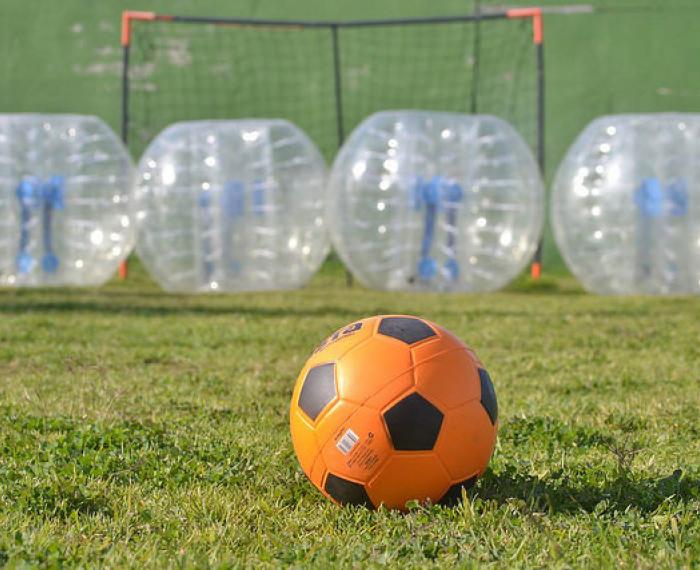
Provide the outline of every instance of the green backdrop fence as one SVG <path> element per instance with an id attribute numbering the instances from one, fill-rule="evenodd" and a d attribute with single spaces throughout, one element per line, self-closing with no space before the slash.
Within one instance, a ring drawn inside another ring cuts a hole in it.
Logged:
<path id="1" fill-rule="evenodd" d="M 276 0 L 150 0 L 87 2 L 83 0 L 40 1 L 2 0 L 0 10 L 0 112 L 78 112 L 102 116 L 116 131 L 119 127 L 121 56 L 119 41 L 120 13 L 128 8 L 181 14 L 263 18 L 356 19 L 429 16 L 471 13 L 475 0 L 386 0 L 380 3 L 370 0 L 359 0 L 342 4 L 319 0 L 297 0 L 293 3 Z M 573 0 L 545 0 L 538 3 L 545 9 L 546 111 L 547 175 L 549 179 L 575 135 L 594 117 L 607 113 L 669 111 L 700 111 L 700 23 L 700 2 L 694 0 L 597 0 L 575 4 Z M 551 239 L 545 241 L 545 267 L 561 267 L 561 261 Z M 482 9 L 530 5 L 522 0 L 506 3 L 482 0 Z"/>

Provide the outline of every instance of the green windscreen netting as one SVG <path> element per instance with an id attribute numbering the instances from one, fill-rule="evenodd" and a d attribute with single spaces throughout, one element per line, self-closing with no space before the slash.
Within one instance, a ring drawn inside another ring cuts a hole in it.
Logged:
<path id="1" fill-rule="evenodd" d="M 435 22 L 425 21 L 304 24 L 212 22 L 181 19 L 133 22 L 127 70 L 125 131 L 131 152 L 137 157 L 153 137 L 169 124 L 183 120 L 229 118 L 286 118 L 304 129 L 330 161 L 344 136 L 368 115 L 384 109 L 421 109 L 494 114 L 511 122 L 536 151 L 538 123 L 537 60 L 530 19 L 487 18 L 483 19 L 466 18 Z"/>

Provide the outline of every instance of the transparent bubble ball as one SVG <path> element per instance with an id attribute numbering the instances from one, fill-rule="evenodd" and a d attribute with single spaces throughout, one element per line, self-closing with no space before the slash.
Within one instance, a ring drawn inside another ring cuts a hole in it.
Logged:
<path id="1" fill-rule="evenodd" d="M 456 291 L 491 291 L 505 286 L 523 270 L 533 256 L 542 229 L 544 193 L 537 165 L 525 142 L 507 122 L 493 116 L 421 111 L 384 111 L 371 116 L 358 126 L 343 146 L 332 168 L 327 201 L 327 221 L 333 244 L 339 255 L 357 279 L 367 287 L 391 290 Z"/>
<path id="2" fill-rule="evenodd" d="M 105 123 L 96 117 L 79 115 L 23 114 L 0 115 L 0 210 L 3 214 L 0 223 L 0 286 L 98 286 L 108 280 L 133 248 L 135 232 L 132 216 L 133 167 L 130 157 L 119 139 Z"/>
<path id="3" fill-rule="evenodd" d="M 212 292 L 287 289 L 301 286 L 312 276 L 326 257 L 329 248 L 324 219 L 324 192 L 327 171 L 321 154 L 306 134 L 288 121 L 274 119 L 182 122 L 172 125 L 159 134 L 144 152 L 138 168 L 137 195 L 139 226 L 138 255 L 154 279 L 166 290 L 180 292 Z"/>
<path id="4" fill-rule="evenodd" d="M 557 243 L 569 268 L 589 291 L 604 294 L 700 294 L 700 114 L 641 114 L 602 117 L 589 124 L 570 148 L 556 175 L 552 194 L 551 217 Z"/>

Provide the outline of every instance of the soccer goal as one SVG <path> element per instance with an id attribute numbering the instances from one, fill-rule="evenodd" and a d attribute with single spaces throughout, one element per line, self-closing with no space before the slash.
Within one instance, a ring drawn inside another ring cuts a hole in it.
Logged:
<path id="1" fill-rule="evenodd" d="M 264 117 L 288 119 L 305 130 L 330 161 L 348 133 L 369 114 L 385 109 L 424 109 L 496 115 L 510 122 L 529 143 L 542 169 L 544 165 L 543 35 L 541 9 L 524 8 L 451 17 L 333 22 L 226 19 L 128 11 L 122 17 L 123 74 L 122 137 L 136 157 L 159 131 L 175 121 L 203 119 Z M 531 266 L 534 278 L 540 275 L 540 247 Z"/>

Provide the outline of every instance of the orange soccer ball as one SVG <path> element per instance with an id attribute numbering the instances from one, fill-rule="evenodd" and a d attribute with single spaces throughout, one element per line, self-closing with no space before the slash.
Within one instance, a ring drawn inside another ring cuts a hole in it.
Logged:
<path id="1" fill-rule="evenodd" d="M 468 489 L 485 470 L 494 449 L 497 431 L 497 401 L 490 377 L 474 353 L 450 332 L 428 321 L 410 316 L 376 316 L 352 323 L 334 333 L 316 348 L 300 373 L 293 392 L 290 413 L 291 433 L 295 451 L 305 474 L 322 493 L 337 503 L 405 509 L 407 501 L 453 504 L 461 498 L 463 488 Z"/>

